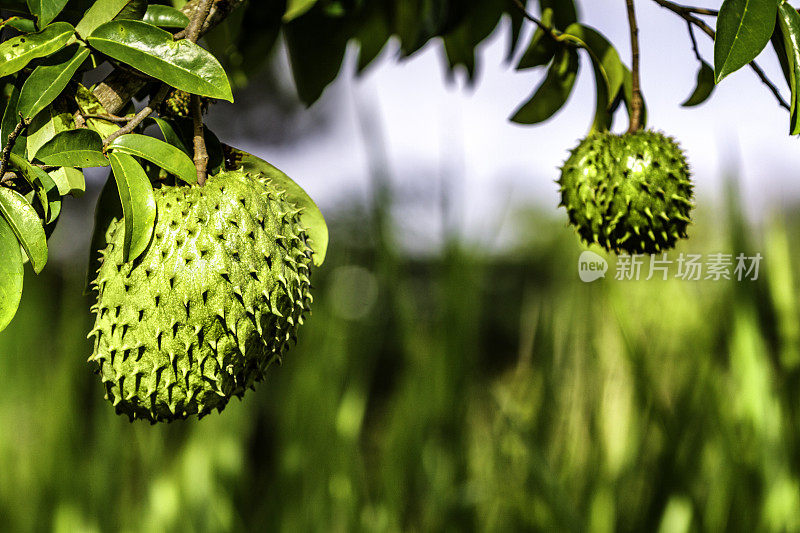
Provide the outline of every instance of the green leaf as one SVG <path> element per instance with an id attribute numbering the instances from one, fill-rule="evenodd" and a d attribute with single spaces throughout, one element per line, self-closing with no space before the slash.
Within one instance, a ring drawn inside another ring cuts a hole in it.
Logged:
<path id="1" fill-rule="evenodd" d="M 75 129 L 59 133 L 49 141 L 35 154 L 35 158 L 47 165 L 69 167 L 78 167 L 83 168 L 108 166 L 109 162 L 103 153 L 102 140 L 97 132 L 87 129 Z"/>
<path id="2" fill-rule="evenodd" d="M 9 135 L 15 128 L 19 121 L 17 110 L 18 100 L 22 83 L 18 77 L 12 85 L 11 92 L 7 101 L 2 120 L 0 123 L 0 147 L 4 147 L 7 141 Z M 17 144 L 21 141 L 18 139 Z"/>
<path id="3" fill-rule="evenodd" d="M 166 6 L 157 4 L 153 4 L 148 6 L 142 21 L 163 28 L 183 28 L 187 27 L 190 21 L 188 17 L 181 11 L 170 6 Z"/>
<path id="4" fill-rule="evenodd" d="M 26 131 L 27 135 L 27 150 L 28 154 L 36 154 L 40 148 L 59 133 L 74 128 L 73 114 L 71 113 L 64 100 L 58 99 L 40 112 L 36 114 Z"/>
<path id="5" fill-rule="evenodd" d="M 3 22 L 0 26 L 1 27 L 6 25 L 19 31 L 22 33 L 31 33 L 36 31 L 36 26 L 34 21 L 30 19 L 18 17 L 13 17 Z"/>
<path id="6" fill-rule="evenodd" d="M 82 197 L 86 189 L 85 178 L 84 173 L 79 169 L 68 167 L 61 167 L 48 173 L 56 185 L 61 196 L 71 195 L 76 198 Z"/>
<path id="7" fill-rule="evenodd" d="M 123 254 L 124 261 L 134 260 L 142 254 L 148 246 L 152 235 L 157 210 L 152 186 L 145 172 L 137 161 L 130 155 L 119 153 L 110 153 L 109 156 L 122 207 L 125 226 L 125 230 Z"/>
<path id="8" fill-rule="evenodd" d="M 126 6 L 130 0 L 96 0 L 76 26 L 77 33 L 84 39 L 88 38 L 95 29 L 104 24 L 114 19 Z"/>
<path id="9" fill-rule="evenodd" d="M 800 15 L 790 4 L 782 4 L 778 11 L 778 27 L 782 36 L 789 75 L 789 84 L 791 91 L 790 122 L 790 135 L 800 134 Z"/>
<path id="10" fill-rule="evenodd" d="M 158 126 L 167 143 L 178 148 L 191 158 L 193 155 L 193 140 L 194 132 L 192 119 L 188 118 L 162 119 L 154 117 L 154 121 Z M 208 167 L 209 174 L 215 174 L 224 168 L 224 157 L 222 145 L 216 135 L 204 125 L 204 133 L 207 151 L 209 156 Z"/>
<path id="11" fill-rule="evenodd" d="M 62 10 L 69 0 L 27 0 L 27 4 L 31 13 L 36 16 L 40 28 L 47 26 Z"/>
<path id="12" fill-rule="evenodd" d="M 576 23 L 569 26 L 562 35 L 563 40 L 574 43 L 588 51 L 594 65 L 605 83 L 606 89 L 606 108 L 612 103 L 623 84 L 624 74 L 624 67 L 618 53 L 611 43 L 601 34 L 592 28 L 581 24 Z"/>
<path id="13" fill-rule="evenodd" d="M 533 68 L 548 64 L 552 59 L 558 48 L 558 44 L 553 38 L 540 28 L 537 28 L 533 35 L 528 47 L 517 66 L 517 70 L 521 70 Z M 546 27 L 551 27 L 553 23 L 553 10 L 547 7 L 542 14 L 541 21 Z"/>
<path id="14" fill-rule="evenodd" d="M 129 0 L 127 4 L 123 8 L 114 18 L 114 20 L 142 20 L 148 7 L 148 3 L 147 0 Z"/>
<path id="15" fill-rule="evenodd" d="M 20 302 L 22 293 L 24 272 L 21 252 L 19 243 L 8 223 L 0 215 L 0 331 L 4 330 L 9 324 L 15 315 Z"/>
<path id="16" fill-rule="evenodd" d="M 534 124 L 542 122 L 553 116 L 566 102 L 573 89 L 579 65 L 578 53 L 574 50 L 569 48 L 562 48 L 548 70 L 546 78 L 528 101 L 518 108 L 511 119 L 514 123 L 525 124 Z"/>
<path id="17" fill-rule="evenodd" d="M 53 196 L 53 188 L 57 196 L 58 191 L 53 181 L 48 174 L 44 170 L 32 165 L 23 157 L 17 154 L 11 153 L 10 158 L 11 165 L 18 170 L 33 189 L 41 206 L 41 216 L 47 223 L 52 222 L 50 211 L 50 200 Z"/>
<path id="18" fill-rule="evenodd" d="M 286 11 L 283 17 L 284 22 L 288 22 L 302 15 L 312 8 L 317 1 L 318 0 L 288 0 Z"/>
<path id="19" fill-rule="evenodd" d="M 253 155 L 238 149 L 226 146 L 228 154 L 234 161 L 237 167 L 242 167 L 247 172 L 262 174 L 270 184 L 286 192 L 287 200 L 301 210 L 300 216 L 301 222 L 306 228 L 310 246 L 314 252 L 313 261 L 316 266 L 321 266 L 325 260 L 329 237 L 327 225 L 321 212 L 315 203 L 302 188 L 284 173 L 269 163 Z"/>
<path id="20" fill-rule="evenodd" d="M 158 139 L 144 135 L 135 134 L 121 135 L 111 143 L 107 149 L 146 159 L 189 184 L 197 184 L 196 168 L 192 160 L 179 148 Z"/>
<path id="21" fill-rule="evenodd" d="M 553 22 L 557 29 L 563 29 L 578 21 L 578 12 L 575 5 L 574 0 L 539 0 L 541 11 L 543 14 L 548 8 L 554 11 Z"/>
<path id="22" fill-rule="evenodd" d="M 82 114 L 87 115 L 104 115 L 108 114 L 106 110 L 92 92 L 81 84 L 78 84 L 75 99 Z M 86 120 L 88 127 L 98 133 L 103 138 L 107 137 L 119 129 L 119 125 L 99 119 L 90 118 Z"/>
<path id="23" fill-rule="evenodd" d="M 185 39 L 175 41 L 171 33 L 143 22 L 130 20 L 121 20 L 109 22 L 97 28 L 88 39 L 89 45 L 101 52 L 115 59 L 131 66 L 174 87 L 193 94 L 233 101 L 230 85 L 225 71 L 213 55 L 199 46 Z"/>
<path id="24" fill-rule="evenodd" d="M 41 272 L 47 262 L 48 252 L 45 232 L 40 218 L 33 207 L 17 192 L 5 187 L 0 187 L 0 213 L 11 228 L 30 259 L 32 267 L 37 274 Z"/>
<path id="25" fill-rule="evenodd" d="M 50 64 L 44 64 L 36 67 L 24 84 L 19 97 L 18 112 L 22 113 L 26 118 L 32 118 L 54 100 L 62 92 L 78 69 L 88 57 L 90 53 L 89 49 L 76 44 L 63 51 L 68 53 L 63 57 L 59 57 Z"/>
<path id="26" fill-rule="evenodd" d="M 711 66 L 704 61 L 701 61 L 700 69 L 697 74 L 697 79 L 696 86 L 691 96 L 685 102 L 681 104 L 684 107 L 691 107 L 699 105 L 706 101 L 711 95 L 715 87 L 714 76 L 714 72 Z"/>
<path id="27" fill-rule="evenodd" d="M 99 251 L 107 247 L 106 233 L 111 222 L 115 218 L 119 220 L 123 219 L 123 211 L 116 185 L 110 172 L 101 191 L 96 204 L 94 216 L 94 225 L 89 252 L 89 256 L 84 294 L 89 294 L 92 280 L 93 282 L 101 265 Z"/>
<path id="28" fill-rule="evenodd" d="M 714 48 L 714 60 L 715 82 L 719 83 L 722 79 L 754 60 L 764 48 L 772 35 L 775 26 L 778 0 L 725 0 L 720 9 L 717 21 L 717 30 Z"/>
<path id="29" fill-rule="evenodd" d="M 49 55 L 59 50 L 67 43 L 74 33 L 74 28 L 66 22 L 57 22 L 48 26 L 43 30 L 37 33 L 27 34 L 14 37 L 5 41 L 0 44 L 0 78 L 13 74 L 26 66 L 31 60 Z"/>

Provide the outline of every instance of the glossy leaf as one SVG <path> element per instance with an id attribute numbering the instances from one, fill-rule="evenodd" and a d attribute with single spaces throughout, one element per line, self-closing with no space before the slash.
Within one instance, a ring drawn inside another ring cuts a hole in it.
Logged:
<path id="1" fill-rule="evenodd" d="M 534 33 L 527 49 L 520 60 L 516 68 L 520 70 L 533 68 L 548 64 L 554 56 L 559 45 L 553 38 L 540 28 L 537 28 Z M 541 19 L 542 23 L 546 26 L 551 27 L 553 23 L 553 16 L 554 12 L 550 7 L 543 11 Z"/>
<path id="2" fill-rule="evenodd" d="M 96 204 L 94 216 L 94 226 L 89 251 L 89 256 L 84 294 L 89 294 L 91 282 L 95 279 L 101 263 L 99 251 L 107 247 L 106 232 L 111 222 L 115 218 L 119 220 L 123 218 L 122 206 L 114 177 L 110 172 L 101 191 Z"/>
<path id="3" fill-rule="evenodd" d="M 58 100 L 40 112 L 36 114 L 26 131 L 27 135 L 27 144 L 28 154 L 36 154 L 38 150 L 59 133 L 74 128 L 73 114 L 72 114 L 64 101 Z"/>
<path id="4" fill-rule="evenodd" d="M 142 20 L 148 7 L 148 0 L 129 0 L 119 13 L 114 18 L 114 20 Z"/>
<path id="5" fill-rule="evenodd" d="M 84 39 L 88 38 L 95 29 L 104 24 L 112 20 L 123 10 L 130 0 L 96 0 L 92 6 L 87 11 L 76 27 L 77 33 Z"/>
<path id="6" fill-rule="evenodd" d="M 17 110 L 17 105 L 21 86 L 21 82 L 18 77 L 14 82 L 8 99 L 6 105 L 0 125 L 0 147 L 4 147 L 7 141 L 9 135 L 15 128 L 19 121 Z M 21 142 L 18 138 L 17 143 Z"/>
<path id="7" fill-rule="evenodd" d="M 197 172 L 193 161 L 180 149 L 156 138 L 137 134 L 121 135 L 108 146 L 108 150 L 119 152 L 142 158 L 151 162 L 190 184 L 197 184 Z"/>
<path id="8" fill-rule="evenodd" d="M 317 1 L 318 0 L 288 0 L 286 10 L 283 19 L 286 23 L 302 15 L 312 8 Z"/>
<path id="9" fill-rule="evenodd" d="M 185 28 L 190 22 L 188 17 L 181 11 L 170 6 L 166 6 L 157 4 L 154 4 L 147 7 L 146 13 L 145 13 L 142 21 L 163 28 Z"/>
<path id="10" fill-rule="evenodd" d="M 30 259 L 32 267 L 37 274 L 42 270 L 47 262 L 48 256 L 46 237 L 41 219 L 31 204 L 19 193 L 5 187 L 0 187 L 0 213 L 11 228 Z"/>
<path id="11" fill-rule="evenodd" d="M 50 64 L 37 66 L 24 83 L 19 98 L 18 111 L 28 118 L 33 117 L 51 103 L 62 92 L 78 69 L 88 57 L 90 53 L 89 49 L 75 44 L 63 60 Z"/>
<path id="12" fill-rule="evenodd" d="M 132 156 L 121 153 L 110 153 L 109 156 L 122 207 L 125 226 L 123 257 L 125 261 L 134 260 L 142 254 L 148 246 L 152 235 L 157 210 L 152 186 L 145 172 L 140 165 Z"/>
<path id="13" fill-rule="evenodd" d="M 36 31 L 36 26 L 34 21 L 30 19 L 18 17 L 13 17 L 0 24 L 0 28 L 6 25 L 19 31 L 23 33 L 31 33 Z"/>
<path id="14" fill-rule="evenodd" d="M 778 13 L 778 26 L 783 40 L 791 93 L 790 120 L 790 135 L 800 134 L 800 15 L 790 4 L 781 4 Z"/>
<path id="15" fill-rule="evenodd" d="M 171 33 L 143 22 L 130 20 L 121 20 L 107 23 L 97 28 L 88 39 L 90 46 L 115 59 L 131 66 L 174 87 L 193 94 L 233 101 L 230 85 L 224 69 L 210 52 L 185 39 L 175 41 Z"/>
<path id="16" fill-rule="evenodd" d="M 285 191 L 289 202 L 293 203 L 298 208 L 302 209 L 300 216 L 301 222 L 306 228 L 310 246 L 314 252 L 313 261 L 316 266 L 322 265 L 326 255 L 329 237 L 327 225 L 321 212 L 315 203 L 302 188 L 284 173 L 269 163 L 251 154 L 235 148 L 227 147 L 229 155 L 233 158 L 237 167 L 242 167 L 247 172 L 260 173 L 274 186 Z"/>
<path id="17" fill-rule="evenodd" d="M 27 0 L 27 4 L 31 13 L 36 16 L 40 28 L 47 26 L 62 10 L 69 0 Z"/>
<path id="18" fill-rule="evenodd" d="M 623 84 L 624 72 L 624 67 L 618 53 L 612 44 L 601 34 L 592 28 L 581 24 L 576 23 L 569 26 L 563 33 L 562 38 L 574 43 L 588 51 L 589 55 L 606 85 L 607 108 L 615 98 Z"/>
<path id="19" fill-rule="evenodd" d="M 723 78 L 739 69 L 754 60 L 764 48 L 770 39 L 776 22 L 776 14 L 778 6 L 778 0 L 725 0 L 721 6 L 717 20 L 717 30 L 714 48 L 714 60 L 715 82 L 719 83 Z"/>
<path id="20" fill-rule="evenodd" d="M 47 165 L 69 167 L 76 167 L 83 168 L 108 166 L 109 162 L 103 153 L 102 138 L 95 132 L 88 129 L 76 129 L 62 132 L 49 141 L 35 154 L 35 158 Z"/>
<path id="21" fill-rule="evenodd" d="M 178 148 L 191 158 L 193 155 L 193 138 L 194 132 L 192 119 L 187 118 L 165 119 L 155 118 L 154 121 L 158 126 L 167 143 Z M 204 125 L 204 133 L 207 151 L 209 156 L 208 167 L 209 174 L 215 174 L 224 168 L 224 157 L 222 145 L 216 135 Z"/>
<path id="22" fill-rule="evenodd" d="M 542 122 L 553 116 L 566 102 L 573 89 L 579 65 L 578 53 L 574 50 L 567 48 L 560 50 L 551 66 L 545 79 L 535 92 L 532 97 L 517 110 L 512 117 L 512 121 L 521 124 L 534 124 Z"/>
<path id="23" fill-rule="evenodd" d="M 91 91 L 81 84 L 78 84 L 75 97 L 76 101 L 81 112 L 85 115 L 106 115 L 107 111 Z M 119 129 L 119 125 L 99 119 L 90 118 L 86 121 L 89 128 L 98 133 L 103 138 L 107 137 Z"/>
<path id="24" fill-rule="evenodd" d="M 14 37 L 5 41 L 0 44 L 0 78 L 14 73 L 25 67 L 31 60 L 49 55 L 61 49 L 73 35 L 75 30 L 71 25 L 65 22 L 56 22 L 37 33 L 27 34 Z"/>
<path id="25" fill-rule="evenodd" d="M 49 172 L 50 176 L 56 185 L 61 196 L 70 195 L 76 198 L 82 197 L 86 190 L 86 186 L 84 173 L 80 169 L 68 167 L 61 167 Z"/>
<path id="26" fill-rule="evenodd" d="M 51 222 L 49 205 L 51 200 L 48 194 L 55 185 L 49 175 L 44 170 L 32 165 L 23 157 L 17 154 L 12 153 L 10 156 L 10 164 L 20 172 L 24 178 L 32 188 L 41 206 L 41 218 L 47 222 Z"/>
<path id="27" fill-rule="evenodd" d="M 22 293 L 24 272 L 21 251 L 18 241 L 10 226 L 2 216 L 0 216 L 0 331 L 4 330 L 9 324 L 15 315 L 20 302 Z"/>
<path id="28" fill-rule="evenodd" d="M 711 95 L 715 87 L 714 76 L 714 72 L 711 66 L 704 61 L 701 61 L 700 69 L 697 74 L 697 79 L 696 86 L 691 96 L 685 102 L 681 104 L 684 107 L 691 107 L 699 105 L 706 101 Z"/>
<path id="29" fill-rule="evenodd" d="M 574 0 L 540 0 L 540 5 L 542 13 L 549 8 L 553 11 L 553 23 L 557 29 L 563 30 L 579 20 L 578 13 Z"/>

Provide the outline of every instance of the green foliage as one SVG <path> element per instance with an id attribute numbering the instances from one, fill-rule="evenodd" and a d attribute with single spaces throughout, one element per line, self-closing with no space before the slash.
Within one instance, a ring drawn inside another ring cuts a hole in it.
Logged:
<path id="1" fill-rule="evenodd" d="M 89 49 L 75 44 L 61 51 L 65 54 L 57 54 L 52 56 L 52 61 L 37 66 L 26 80 L 21 90 L 16 111 L 26 118 L 32 118 L 55 100 L 62 92 L 75 74 L 90 54 Z"/>
<path id="2" fill-rule="evenodd" d="M 687 100 L 681 104 L 684 107 L 692 107 L 697 106 L 705 102 L 711 95 L 715 87 L 714 74 L 713 68 L 704 61 L 700 61 L 700 67 L 697 74 L 696 86 L 693 92 Z"/>
<path id="3" fill-rule="evenodd" d="M 800 99 L 800 91 L 798 85 L 800 81 L 800 43 L 798 39 L 800 35 L 800 15 L 792 6 L 782 3 L 778 10 L 778 23 L 775 33 L 780 35 L 782 39 L 785 53 L 783 55 L 788 73 L 787 81 L 791 89 L 792 94 L 790 110 L 790 135 L 800 134 L 800 108 L 798 104 Z"/>
<path id="4" fill-rule="evenodd" d="M 117 60 L 127 64 L 174 87 L 194 94 L 233 101 L 231 90 L 225 71 L 213 55 L 199 46 L 187 40 L 174 40 L 171 33 L 146 23 L 132 20 L 118 20 L 106 23 L 94 30 L 87 40 L 88 44 L 99 51 Z"/>
<path id="5" fill-rule="evenodd" d="M 71 129 L 57 133 L 57 134 L 36 151 L 34 158 L 40 161 L 46 165 L 64 167 L 76 167 L 83 168 L 108 166 L 109 163 L 103 152 L 103 145 L 102 140 L 96 132 L 88 129 Z"/>
<path id="6" fill-rule="evenodd" d="M 725 0 L 720 9 L 718 18 L 714 52 L 715 79 L 717 84 L 725 77 L 751 62 L 759 55 L 769 41 L 775 27 L 776 16 L 779 0 Z"/>
<path id="7" fill-rule="evenodd" d="M 197 184 L 196 168 L 191 159 L 179 148 L 153 137 L 137 134 L 127 134 L 119 137 L 109 144 L 107 150 L 123 153 L 147 160 L 189 184 Z"/>
<path id="8" fill-rule="evenodd" d="M 25 251 L 35 272 L 40 273 L 47 262 L 48 252 L 46 237 L 41 219 L 29 202 L 20 194 L 10 189 L 0 187 L 0 213 L 11 228 Z"/>
<path id="9" fill-rule="evenodd" d="M 157 212 L 157 208 L 152 186 L 147 176 L 139 163 L 129 154 L 111 152 L 109 156 L 122 207 L 124 227 L 124 236 L 118 246 L 121 256 L 125 262 L 134 260 L 144 253 L 150 243 Z"/>
<path id="10" fill-rule="evenodd" d="M 0 263 L 0 330 L 4 329 L 13 319 L 22 296 L 23 282 L 23 263 L 19 241 L 13 230 L 4 217 L 0 217 L 0 255 L 3 259 Z"/>
<path id="11" fill-rule="evenodd" d="M 163 28 L 185 28 L 189 23 L 189 18 L 181 11 L 170 6 L 154 4 L 148 6 L 143 18 L 143 22 Z"/>
<path id="12" fill-rule="evenodd" d="M 48 26 L 38 33 L 17 36 L 0 43 L 0 78 L 13 74 L 21 69 L 34 59 L 47 56 L 60 50 L 70 39 L 76 30 L 67 22 L 57 22 Z"/>

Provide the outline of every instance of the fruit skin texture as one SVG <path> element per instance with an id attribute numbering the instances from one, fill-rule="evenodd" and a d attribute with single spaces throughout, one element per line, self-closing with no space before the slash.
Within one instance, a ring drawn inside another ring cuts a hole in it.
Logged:
<path id="1" fill-rule="evenodd" d="M 586 244 L 597 243 L 608 251 L 651 254 L 672 248 L 679 238 L 686 238 L 692 205 L 693 189 L 688 164 L 682 151 L 674 139 L 654 131 L 639 131 L 620 135 L 607 132 L 591 134 L 574 149 L 564 165 L 560 179 L 561 205 L 566 207 L 570 221 Z"/>
<path id="2" fill-rule="evenodd" d="M 196 414 L 201 417 L 216 409 L 221 411 L 233 396 L 241 397 L 246 389 L 262 379 L 269 364 L 278 360 L 296 337 L 296 331 L 311 303 L 309 272 L 311 257 L 304 228 L 299 223 L 299 211 L 284 199 L 284 194 L 260 176 L 233 170 L 210 177 L 204 187 L 163 187 L 155 191 L 158 215 L 151 242 L 144 255 L 132 262 L 123 262 L 124 222 L 114 220 L 107 230 L 107 248 L 101 252 L 103 259 L 94 286 L 98 293 L 95 327 L 89 335 L 95 337 L 95 348 L 89 361 L 96 363 L 108 398 L 120 413 L 154 422 L 181 419 Z"/>

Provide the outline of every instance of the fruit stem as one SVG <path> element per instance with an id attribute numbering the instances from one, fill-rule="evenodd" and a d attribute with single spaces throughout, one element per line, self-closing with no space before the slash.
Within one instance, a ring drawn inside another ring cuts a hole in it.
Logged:
<path id="1" fill-rule="evenodd" d="M 204 135 L 204 129 L 202 115 L 202 103 L 199 95 L 191 95 L 191 107 L 193 122 L 193 132 L 194 156 L 193 161 L 196 168 L 198 185 L 204 186 L 207 178 L 207 173 L 208 155 Z M 214 3 L 214 0 L 202 0 L 194 14 L 187 29 L 185 38 L 191 42 L 196 43 L 199 37 L 201 28 L 206 20 Z"/>
<path id="2" fill-rule="evenodd" d="M 638 28 L 633 0 L 626 0 L 631 39 L 632 61 L 631 69 L 632 77 L 632 88 L 630 125 L 627 133 L 632 133 L 642 128 L 642 112 L 644 104 L 641 91 L 640 72 L 640 55 L 638 35 Z"/>

